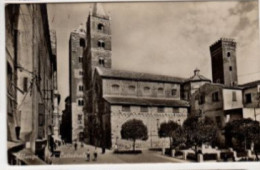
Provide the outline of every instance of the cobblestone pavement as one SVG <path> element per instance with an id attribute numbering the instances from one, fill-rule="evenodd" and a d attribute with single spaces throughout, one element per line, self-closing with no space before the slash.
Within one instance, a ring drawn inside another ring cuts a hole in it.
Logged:
<path id="1" fill-rule="evenodd" d="M 183 162 L 183 161 L 173 158 L 162 155 L 161 156 L 161 152 L 155 151 L 144 150 L 142 154 L 131 155 L 129 154 L 115 154 L 111 151 L 107 149 L 105 154 L 101 154 L 101 148 L 97 148 L 98 157 L 96 161 L 93 160 L 94 146 L 88 145 L 84 145 L 82 148 L 80 145 L 76 151 L 73 146 L 71 144 L 69 145 L 65 145 L 61 146 L 57 149 L 61 151 L 61 153 L 60 158 L 54 157 L 54 155 L 51 159 L 53 164 L 86 164 L 113 163 L 150 163 L 171 162 Z M 90 151 L 91 156 L 91 160 L 87 162 L 86 155 L 87 149 L 91 150 Z"/>

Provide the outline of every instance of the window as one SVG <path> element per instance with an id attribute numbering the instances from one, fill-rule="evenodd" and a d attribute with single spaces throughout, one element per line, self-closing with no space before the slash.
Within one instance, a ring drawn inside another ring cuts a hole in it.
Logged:
<path id="1" fill-rule="evenodd" d="M 84 101 L 81 99 L 82 100 L 78 100 L 78 106 L 83 106 L 84 105 Z"/>
<path id="2" fill-rule="evenodd" d="M 172 89 L 171 91 L 171 95 L 174 96 L 177 94 L 177 89 Z"/>
<path id="3" fill-rule="evenodd" d="M 229 52 L 227 52 L 227 57 L 230 57 L 231 55 L 231 53 Z"/>
<path id="4" fill-rule="evenodd" d="M 135 90 L 135 86 L 133 85 L 131 85 L 128 87 L 129 91 L 134 92 Z"/>
<path id="5" fill-rule="evenodd" d="M 104 58 L 102 57 L 100 57 L 99 60 L 99 65 L 104 66 L 105 64 Z"/>
<path id="6" fill-rule="evenodd" d="M 99 23 L 97 27 L 99 31 L 100 30 L 104 30 L 104 25 L 101 23 Z"/>
<path id="7" fill-rule="evenodd" d="M 249 93 L 245 95 L 246 101 L 246 103 L 252 103 L 252 100 L 251 93 Z"/>
<path id="8" fill-rule="evenodd" d="M 200 105 L 205 103 L 205 96 L 204 95 L 200 95 L 199 99 L 199 103 Z"/>
<path id="9" fill-rule="evenodd" d="M 85 47 L 85 41 L 82 37 L 80 40 L 80 45 L 81 47 Z"/>
<path id="10" fill-rule="evenodd" d="M 232 71 L 232 66 L 231 67 L 230 65 L 229 70 Z"/>
<path id="11" fill-rule="evenodd" d="M 159 88 L 158 89 L 158 94 L 163 94 L 163 90 L 165 90 L 161 87 Z"/>
<path id="12" fill-rule="evenodd" d="M 23 82 L 23 90 L 24 92 L 28 92 L 28 78 L 26 77 L 24 77 Z"/>
<path id="13" fill-rule="evenodd" d="M 149 93 L 150 91 L 150 87 L 146 87 L 148 86 L 144 87 L 144 91 L 145 93 Z"/>
<path id="14" fill-rule="evenodd" d="M 234 90 L 232 93 L 232 101 L 237 101 L 236 92 Z"/>
<path id="15" fill-rule="evenodd" d="M 112 85 L 112 90 L 115 92 L 119 91 L 119 85 L 115 84 Z"/>
<path id="16" fill-rule="evenodd" d="M 105 42 L 103 40 L 99 40 L 98 43 L 98 47 L 106 48 L 105 47 Z"/>
<path id="17" fill-rule="evenodd" d="M 130 112 L 130 106 L 126 105 L 125 105 L 123 106 L 122 107 L 122 111 L 126 112 Z"/>
<path id="18" fill-rule="evenodd" d="M 81 124 L 82 122 L 82 115 L 80 113 L 78 116 L 78 123 Z"/>
<path id="19" fill-rule="evenodd" d="M 146 106 L 141 106 L 140 111 L 143 112 L 148 112 L 148 107 Z"/>
<path id="20" fill-rule="evenodd" d="M 79 73 L 79 75 L 83 76 L 81 75 L 83 75 L 83 71 L 80 70 Z"/>
<path id="21" fill-rule="evenodd" d="M 160 106 L 161 107 L 157 107 L 159 108 L 157 109 L 159 113 L 165 112 L 164 111 L 164 107 Z"/>
<path id="22" fill-rule="evenodd" d="M 219 93 L 218 92 L 214 92 L 212 95 L 212 101 L 215 102 L 219 101 Z"/>
<path id="23" fill-rule="evenodd" d="M 83 61 L 83 57 L 79 57 L 79 63 L 82 63 Z"/>
<path id="24" fill-rule="evenodd" d="M 81 84 L 79 87 L 79 91 L 83 91 L 84 89 L 84 88 Z"/>
<path id="25" fill-rule="evenodd" d="M 172 108 L 172 112 L 175 113 L 179 113 L 179 108 Z"/>

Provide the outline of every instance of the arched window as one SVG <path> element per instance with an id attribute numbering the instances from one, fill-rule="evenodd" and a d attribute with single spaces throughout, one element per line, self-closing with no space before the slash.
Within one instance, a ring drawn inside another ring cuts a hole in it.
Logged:
<path id="1" fill-rule="evenodd" d="M 100 57 L 99 60 L 99 64 L 100 66 L 104 66 L 105 64 L 104 58 L 102 57 Z"/>
<path id="2" fill-rule="evenodd" d="M 112 86 L 112 90 L 115 92 L 119 91 L 119 85 L 117 84 L 113 84 Z"/>
<path id="3" fill-rule="evenodd" d="M 104 30 L 104 25 L 101 23 L 99 23 L 97 28 L 99 29 L 97 30 Z"/>
<path id="4" fill-rule="evenodd" d="M 131 90 L 131 92 L 135 91 L 135 86 L 134 85 L 130 85 L 128 88 L 130 92 Z"/>
<path id="5" fill-rule="evenodd" d="M 80 40 L 80 45 L 81 47 L 85 47 L 85 41 L 82 37 Z"/>
<path id="6" fill-rule="evenodd" d="M 231 53 L 229 52 L 227 52 L 227 57 L 230 57 L 231 55 Z"/>
<path id="7" fill-rule="evenodd" d="M 161 87 L 159 87 L 158 90 L 158 94 L 163 94 L 163 90 L 165 90 Z"/>
<path id="8" fill-rule="evenodd" d="M 148 86 L 144 87 L 144 91 L 145 93 L 149 93 L 150 91 L 150 87 L 146 87 Z"/>
<path id="9" fill-rule="evenodd" d="M 98 47 L 105 48 L 105 42 L 103 40 L 99 40 L 98 43 Z"/>

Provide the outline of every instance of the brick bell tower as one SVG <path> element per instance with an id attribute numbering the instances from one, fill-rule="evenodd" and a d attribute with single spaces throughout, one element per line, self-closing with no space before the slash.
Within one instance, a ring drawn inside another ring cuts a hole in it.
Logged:
<path id="1" fill-rule="evenodd" d="M 85 102 L 89 104 L 84 108 L 85 120 L 85 127 L 89 127 L 85 129 L 85 131 L 88 137 L 89 142 L 94 144 L 92 130 L 93 132 L 93 122 L 95 122 L 93 114 L 94 113 L 93 108 L 93 98 L 94 94 L 93 90 L 94 78 L 94 72 L 96 67 L 111 68 L 112 64 L 111 59 L 112 52 L 111 51 L 111 27 L 110 23 L 111 19 L 109 15 L 105 11 L 100 3 L 95 3 L 92 10 L 91 10 L 86 24 L 86 28 L 87 46 L 84 52 L 83 66 L 84 72 L 84 84 L 86 88 L 84 94 L 85 92 Z"/>
<path id="2" fill-rule="evenodd" d="M 236 42 L 232 39 L 222 38 L 216 42 L 212 45 L 210 47 L 211 58 L 212 68 L 212 78 L 214 83 L 218 83 L 223 84 L 227 86 L 236 86 L 238 81 L 237 74 L 236 53 Z"/>
<path id="3" fill-rule="evenodd" d="M 87 72 L 88 76 L 92 79 L 95 67 L 100 67 L 111 68 L 111 35 L 110 20 L 111 20 L 109 15 L 107 15 L 102 6 L 100 3 L 95 3 L 93 9 L 90 13 L 86 26 L 87 30 L 87 45 L 88 43 L 87 49 L 85 54 L 86 62 L 86 67 L 88 68 Z"/>

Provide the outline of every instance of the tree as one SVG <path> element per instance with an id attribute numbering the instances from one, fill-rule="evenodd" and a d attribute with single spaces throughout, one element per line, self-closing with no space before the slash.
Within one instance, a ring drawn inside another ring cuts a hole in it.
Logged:
<path id="1" fill-rule="evenodd" d="M 135 151 L 135 143 L 137 139 L 143 140 L 147 140 L 148 138 L 148 134 L 147 127 L 143 124 L 144 123 L 140 120 L 133 119 L 126 122 L 122 125 L 121 134 L 122 139 L 131 140 L 133 141 L 133 151 Z"/>
<path id="2" fill-rule="evenodd" d="M 160 125 L 158 132 L 159 137 L 169 137 L 170 143 L 170 148 L 174 147 L 177 148 L 186 141 L 183 135 L 183 131 L 181 126 L 175 122 L 171 121 L 168 122 L 165 122 Z"/>
<path id="3" fill-rule="evenodd" d="M 193 116 L 186 119 L 183 124 L 184 131 L 187 139 L 186 145 L 191 146 L 195 146 L 195 154 L 197 158 L 198 152 L 198 146 L 200 146 L 204 143 L 211 143 L 215 140 L 217 132 L 217 127 L 214 121 L 207 117 L 202 118 L 200 117 Z"/>
<path id="4" fill-rule="evenodd" d="M 232 139 L 236 139 L 238 141 L 238 145 L 237 148 L 241 149 L 243 147 L 245 151 L 247 149 L 247 145 L 253 143 L 255 144 L 254 150 L 257 160 L 259 160 L 257 153 L 256 145 L 258 144 L 259 146 L 260 138 L 260 128 L 259 123 L 258 121 L 254 121 L 251 119 L 238 119 L 240 120 L 235 120 L 231 122 L 227 123 L 227 124 L 225 127 L 225 134 L 228 146 L 233 146 Z"/>

